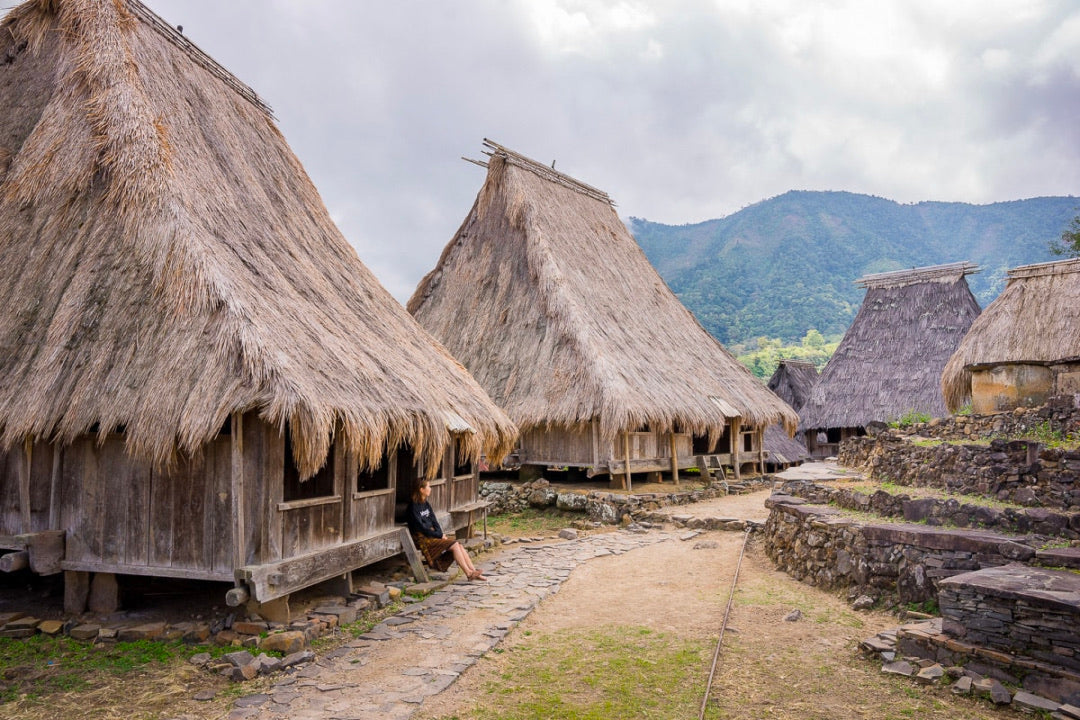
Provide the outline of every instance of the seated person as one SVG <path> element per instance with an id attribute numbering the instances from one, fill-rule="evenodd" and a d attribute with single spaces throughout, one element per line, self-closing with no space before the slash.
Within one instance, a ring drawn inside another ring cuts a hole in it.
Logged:
<path id="1" fill-rule="evenodd" d="M 469 580 L 484 581 L 488 579 L 474 567 L 466 550 L 456 539 L 444 534 L 433 509 L 427 500 L 431 493 L 430 482 L 424 478 L 418 482 L 412 494 L 412 500 L 407 507 L 406 516 L 409 529 L 419 550 L 423 553 L 430 566 L 439 571 L 446 571 L 455 560 Z"/>

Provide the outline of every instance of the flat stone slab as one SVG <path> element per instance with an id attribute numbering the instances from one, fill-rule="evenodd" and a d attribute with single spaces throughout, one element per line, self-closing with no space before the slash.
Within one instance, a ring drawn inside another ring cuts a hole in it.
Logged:
<path id="1" fill-rule="evenodd" d="M 983 594 L 1016 601 L 1021 600 L 1033 606 L 1047 608 L 1080 616 L 1080 575 L 1064 571 L 1057 571 L 1015 564 L 992 567 L 953 576 L 940 581 L 939 588 L 973 587 Z"/>
<path id="2" fill-rule="evenodd" d="M 1080 568 L 1080 548 L 1072 547 L 1065 548 L 1056 548 L 1037 551 L 1036 556 L 1039 560 L 1045 564 L 1063 567 L 1076 568 Z"/>

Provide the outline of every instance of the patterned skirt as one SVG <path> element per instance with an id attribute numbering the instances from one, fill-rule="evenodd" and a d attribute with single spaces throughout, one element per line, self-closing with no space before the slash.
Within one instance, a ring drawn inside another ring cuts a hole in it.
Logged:
<path id="1" fill-rule="evenodd" d="M 457 541 L 456 539 L 432 538 L 422 534 L 413 536 L 418 548 L 423 554 L 431 567 L 440 572 L 446 571 L 455 560 L 450 549 Z"/>

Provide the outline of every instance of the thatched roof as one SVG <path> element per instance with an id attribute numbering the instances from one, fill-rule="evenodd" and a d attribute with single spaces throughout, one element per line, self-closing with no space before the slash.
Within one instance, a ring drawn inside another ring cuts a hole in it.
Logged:
<path id="1" fill-rule="evenodd" d="M 819 376 L 816 368 L 811 362 L 781 359 L 777 367 L 766 386 L 796 411 L 800 410 L 810 393 Z"/>
<path id="2" fill-rule="evenodd" d="M 954 411 L 970 400 L 972 369 L 1010 363 L 1043 364 L 1080 361 L 1080 258 L 1023 266 L 1009 271 L 1006 287 L 973 324 L 965 337 L 946 364 L 940 381 L 949 408 Z"/>
<path id="3" fill-rule="evenodd" d="M 842 427 L 862 427 L 872 421 L 890 421 L 910 412 L 926 413 L 935 417 L 943 416 L 946 411 L 938 380 L 946 362 L 978 314 L 980 309 L 964 278 L 978 269 L 966 262 L 944 265 L 866 276 L 857 281 L 868 290 L 853 323 L 825 368 L 800 412 L 802 430 Z"/>
<path id="4" fill-rule="evenodd" d="M 811 458 L 804 441 L 799 439 L 803 436 L 799 435 L 793 438 L 788 435 L 780 425 L 770 425 L 765 430 L 763 436 L 763 448 L 773 463 L 778 464 L 795 464 L 803 462 Z"/>
<path id="5" fill-rule="evenodd" d="M 0 25 L 0 365 L 0 440 L 7 447 L 29 435 L 66 442 L 87 431 L 125 430 L 129 453 L 164 464 L 214 438 L 233 411 L 255 411 L 279 427 L 289 422 L 300 473 L 309 476 L 324 462 L 334 433 L 361 462 L 376 463 L 389 446 L 404 442 L 433 461 L 451 441 L 450 426 L 464 422 L 476 432 L 463 441 L 467 452 L 500 455 L 511 446 L 515 429 L 456 361 L 423 331 L 367 270 L 331 220 L 321 198 L 258 97 L 135 0 L 32 0 L 12 10 Z"/>
<path id="6" fill-rule="evenodd" d="M 491 142 L 487 178 L 471 211 L 431 272 L 421 282 L 407 307 L 462 362 L 522 430 L 545 425 L 577 426 L 597 418 L 604 437 L 646 425 L 665 432 L 674 428 L 718 436 L 732 416 L 759 426 L 781 421 L 792 429 L 798 417 L 706 332 L 663 282 L 619 218 L 606 194 Z"/>

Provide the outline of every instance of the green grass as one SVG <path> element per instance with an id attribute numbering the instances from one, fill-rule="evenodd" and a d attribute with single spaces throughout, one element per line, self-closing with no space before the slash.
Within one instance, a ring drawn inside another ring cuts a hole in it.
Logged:
<path id="1" fill-rule="evenodd" d="M 203 652 L 218 656 L 239 648 L 184 645 L 181 641 L 166 642 L 147 640 L 106 644 L 92 644 L 67 638 L 37 635 L 24 639 L 0 639 L 0 703 L 13 700 L 21 695 L 36 698 L 59 692 L 68 692 L 84 690 L 91 686 L 96 674 L 124 675 L 153 664 L 167 664 Z"/>
<path id="2" fill-rule="evenodd" d="M 528 535 L 552 533 L 569 526 L 570 519 L 555 511 L 549 511 L 527 508 L 520 512 L 489 515 L 488 520 L 488 530 L 497 534 L 512 536 Z"/>
<path id="3" fill-rule="evenodd" d="M 459 720 L 485 719 L 508 720 L 606 720 L 610 718 L 696 718 L 711 656 L 711 647 L 707 639 L 687 640 L 639 626 L 607 626 L 603 627 L 532 634 L 501 654 L 507 664 L 496 681 L 489 683 L 472 708 L 458 716 Z M 710 710 L 708 717 L 716 717 L 715 710 Z"/>
<path id="4" fill-rule="evenodd" d="M 932 418 L 928 413 L 920 412 L 913 410 L 909 410 L 899 417 L 889 421 L 888 426 L 895 428 L 906 428 L 917 423 L 928 423 Z"/>

